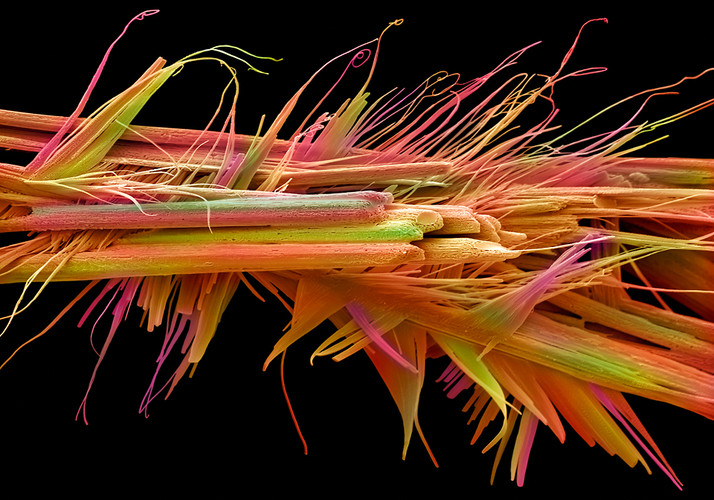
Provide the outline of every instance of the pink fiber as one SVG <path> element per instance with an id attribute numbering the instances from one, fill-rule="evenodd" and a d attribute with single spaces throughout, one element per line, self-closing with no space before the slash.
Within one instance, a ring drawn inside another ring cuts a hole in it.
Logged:
<path id="1" fill-rule="evenodd" d="M 357 324 L 376 346 L 384 352 L 388 356 L 393 359 L 396 363 L 412 372 L 417 373 L 416 367 L 390 345 L 383 337 L 383 335 L 370 321 L 362 307 L 353 302 L 347 305 L 347 309 Z"/>
<path id="2" fill-rule="evenodd" d="M 655 463 L 671 480 L 679 490 L 682 490 L 682 484 L 672 471 L 659 460 L 651 451 L 634 431 L 615 406 L 609 397 L 597 386 L 591 383 L 590 385 L 591 390 L 600 401 L 625 429 L 637 443 Z"/>
<path id="3" fill-rule="evenodd" d="M 134 21 L 141 20 L 148 16 L 156 14 L 160 11 L 155 9 L 145 11 L 132 18 L 126 25 L 121 33 L 108 48 L 89 85 L 75 110 L 66 120 L 59 130 L 30 163 L 26 167 L 26 172 L 33 172 L 39 169 L 54 152 L 60 142 L 82 112 L 92 92 L 102 73 L 111 52 L 116 44 L 123 36 Z"/>

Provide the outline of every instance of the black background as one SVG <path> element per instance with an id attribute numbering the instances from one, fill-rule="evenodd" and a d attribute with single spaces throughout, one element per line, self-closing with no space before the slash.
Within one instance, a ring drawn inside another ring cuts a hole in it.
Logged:
<path id="1" fill-rule="evenodd" d="M 89 328 L 74 328 L 88 301 L 84 301 L 45 337 L 28 347 L 0 371 L 0 448 L 5 487 L 16 482 L 29 491 L 203 491 L 209 498 L 307 493 L 317 498 L 345 496 L 349 493 L 426 494 L 513 497 L 544 493 L 560 497 L 589 492 L 617 497 L 635 494 L 698 499 L 708 490 L 713 440 L 711 422 L 678 409 L 633 398 L 631 402 L 686 487 L 680 494 L 658 470 L 649 477 L 641 466 L 633 470 L 600 449 L 589 449 L 571 429 L 563 446 L 542 426 L 536 439 L 523 489 L 510 482 L 506 458 L 492 487 L 488 483 L 493 454 L 481 455 L 483 443 L 468 445 L 472 431 L 460 409 L 463 400 L 449 401 L 433 381 L 444 366 L 430 364 L 421 412 L 422 425 L 441 466 L 434 468 L 416 436 L 405 461 L 400 460 L 402 433 L 400 416 L 372 366 L 360 355 L 338 364 L 324 358 L 309 366 L 309 355 L 325 337 L 318 332 L 302 340 L 288 356 L 286 370 L 291 399 L 310 447 L 305 457 L 282 396 L 277 362 L 263 373 L 262 364 L 289 317 L 273 300 L 264 305 L 243 289 L 226 313 L 217 334 L 192 379 L 184 379 L 169 400 L 153 402 L 148 419 L 136 412 L 160 346 L 162 330 L 150 334 L 137 327 L 140 316 L 134 313 L 118 332 L 88 402 L 89 425 L 74 420 L 96 358 L 89 344 Z M 257 61 L 268 77 L 240 69 L 239 132 L 253 133 L 263 112 L 271 120 L 288 97 L 327 60 L 377 36 L 390 21 L 404 17 L 405 23 L 387 34 L 373 86 L 376 94 L 396 86 L 411 87 L 438 70 L 456 71 L 471 79 L 488 71 L 509 54 L 535 41 L 544 41 L 525 55 L 517 69 L 553 74 L 584 21 L 605 16 L 609 21 L 588 26 L 570 63 L 570 69 L 607 65 L 607 73 L 564 81 L 556 94 L 563 122 L 573 124 L 608 105 L 639 90 L 668 84 L 714 65 L 707 17 L 685 1 L 668 10 L 623 11 L 622 6 L 562 10 L 548 3 L 490 5 L 431 2 L 420 8 L 409 6 L 304 3 L 285 8 L 269 3 L 245 6 L 238 2 L 216 6 L 204 2 L 185 7 L 152 4 L 97 7 L 39 7 L 30 3 L 1 8 L 0 108 L 65 115 L 73 110 L 108 45 L 132 16 L 145 9 L 161 7 L 161 13 L 134 25 L 115 49 L 89 107 L 95 107 L 133 82 L 158 55 L 172 61 L 200 49 L 225 42 L 258 54 L 284 58 L 283 62 Z M 187 68 L 160 91 L 134 123 L 201 128 L 210 116 L 228 75 L 215 63 Z M 28 311 L 16 319 L 0 341 L 1 358 L 46 325 L 81 288 L 80 284 L 53 284 Z M 712 112 L 708 110 L 666 128 L 671 137 L 646 151 L 653 156 L 710 156 Z M 682 95 L 655 99 L 643 118 L 655 119 L 714 95 L 711 76 L 682 86 Z M 3 313 L 9 311 L 21 289 L 6 285 L 1 292 Z M 325 90 L 331 81 L 328 74 L 315 88 Z M 626 116 L 613 113 L 609 129 Z M 108 324 L 98 326 L 98 340 Z"/>

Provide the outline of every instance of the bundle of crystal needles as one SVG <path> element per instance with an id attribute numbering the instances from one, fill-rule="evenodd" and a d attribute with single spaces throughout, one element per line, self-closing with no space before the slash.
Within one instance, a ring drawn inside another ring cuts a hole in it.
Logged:
<path id="1" fill-rule="evenodd" d="M 588 69 L 570 69 L 575 43 L 553 76 L 508 74 L 526 48 L 511 55 L 486 75 L 467 81 L 446 73 L 432 76 L 415 88 L 372 97 L 366 89 L 379 72 L 377 60 L 385 29 L 379 38 L 338 56 L 320 69 L 321 76 L 337 67 L 339 76 L 325 97 L 314 100 L 314 78 L 301 86 L 275 119 L 251 137 L 234 132 L 238 72 L 229 63 L 261 66 L 261 59 L 227 45 L 199 52 L 170 65 L 160 58 L 126 90 L 83 118 L 85 105 L 108 59 L 103 60 L 81 103 L 69 118 L 0 110 L 0 147 L 37 153 L 26 166 L 0 162 L 0 233 L 13 233 L 0 249 L 0 284 L 21 283 L 22 293 L 7 303 L 4 331 L 55 281 L 87 281 L 87 286 L 59 315 L 92 296 L 79 325 L 111 315 L 109 331 L 89 380 L 90 389 L 107 350 L 131 306 L 144 309 L 143 323 L 151 332 L 161 325 L 165 338 L 140 411 L 159 395 L 164 396 L 202 359 L 224 313 L 238 287 L 275 295 L 293 315 L 266 360 L 266 367 L 296 342 L 316 342 L 307 335 L 326 320 L 334 326 L 327 338 L 318 341 L 313 356 L 343 360 L 354 355 L 369 356 L 394 400 L 403 419 L 405 455 L 415 429 L 426 449 L 430 430 L 419 426 L 420 391 L 427 378 L 445 384 L 448 397 L 463 397 L 476 442 L 484 432 L 495 459 L 492 477 L 512 435 L 511 477 L 521 485 L 537 428 L 546 427 L 564 441 L 566 421 L 589 445 L 597 444 L 631 465 L 656 466 L 679 487 L 679 480 L 626 400 L 626 393 L 682 407 L 710 419 L 714 417 L 714 314 L 712 299 L 714 212 L 714 160 L 639 156 L 653 131 L 713 104 L 712 99 L 655 122 L 638 124 L 639 107 L 626 122 L 587 138 L 556 128 L 553 88 L 566 77 L 588 73 Z M 204 131 L 133 125 L 136 114 L 171 77 L 207 61 L 221 61 L 230 79 L 221 105 Z M 334 99 L 342 78 L 363 74 L 365 63 L 369 71 L 361 89 L 332 110 L 322 108 Z M 518 129 L 523 115 L 535 102 L 553 104 L 550 112 Z M 641 92 L 612 106 L 644 102 L 652 95 L 672 89 L 675 85 Z M 285 132 L 284 124 L 302 108 L 309 110 L 295 133 Z M 78 412 L 86 418 L 89 388 Z M 46 331 L 34 333 L 16 352 Z"/>

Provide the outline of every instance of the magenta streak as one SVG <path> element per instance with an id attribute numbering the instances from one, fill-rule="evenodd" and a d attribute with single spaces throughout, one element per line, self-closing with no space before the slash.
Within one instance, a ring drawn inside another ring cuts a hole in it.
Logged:
<path id="1" fill-rule="evenodd" d="M 597 385 L 591 383 L 589 386 L 592 391 L 599 400 L 627 431 L 637 443 L 675 485 L 680 490 L 682 490 L 682 483 L 674 475 L 650 450 L 622 416 L 610 399 Z"/>
<path id="2" fill-rule="evenodd" d="M 392 347 L 383 337 L 383 335 L 370 321 L 364 309 L 355 302 L 351 302 L 345 306 L 357 324 L 378 348 L 404 368 L 414 373 L 418 373 L 417 368 Z"/>

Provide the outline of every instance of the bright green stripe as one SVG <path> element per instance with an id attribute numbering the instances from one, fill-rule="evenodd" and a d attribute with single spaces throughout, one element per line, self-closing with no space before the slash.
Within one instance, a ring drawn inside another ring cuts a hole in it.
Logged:
<path id="1" fill-rule="evenodd" d="M 260 244 L 297 242 L 301 243 L 382 242 L 408 242 L 423 239 L 423 233 L 415 224 L 407 221 L 389 221 L 377 224 L 365 224 L 341 227 L 337 226 L 319 227 L 260 227 L 216 228 L 211 232 L 206 228 L 188 229 L 167 229 L 142 232 L 127 236 L 116 242 L 123 244 L 180 243 L 192 244 L 216 242 L 252 243 Z"/>

